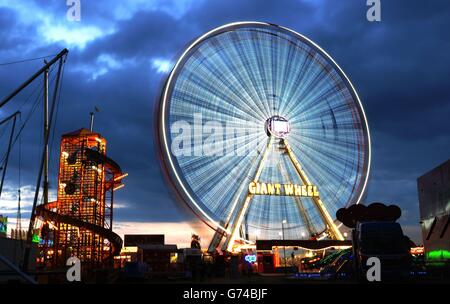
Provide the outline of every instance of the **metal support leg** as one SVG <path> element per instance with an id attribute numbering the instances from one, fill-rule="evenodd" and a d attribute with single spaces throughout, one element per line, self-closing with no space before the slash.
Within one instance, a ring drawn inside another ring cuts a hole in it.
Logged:
<path id="1" fill-rule="evenodd" d="M 319 197 L 311 197 L 317 207 L 322 218 L 325 223 L 328 227 L 329 230 L 332 237 L 338 240 L 344 240 L 343 236 L 335 224 L 331 216 L 327 210 L 324 204 Z M 305 185 L 311 185 L 309 180 L 302 168 L 299 162 L 295 156 L 286 139 L 284 139 L 284 144 L 291 160 L 300 178 Z"/>
<path id="2" fill-rule="evenodd" d="M 220 225 L 228 230 L 218 229 L 216 230 L 208 248 L 208 253 L 214 253 L 221 242 L 225 234 L 230 234 L 228 227 L 239 201 L 239 198 L 243 192 L 247 188 L 246 185 L 247 180 L 246 176 L 250 176 L 252 171 L 253 166 L 256 162 L 258 157 L 256 156 L 252 161 L 251 165 L 240 186 L 238 190 L 233 197 L 232 202 L 233 202 L 229 212 L 225 220 L 220 222 Z M 225 245 L 221 250 L 226 250 Z"/>
<path id="3" fill-rule="evenodd" d="M 233 223 L 230 235 L 227 238 L 224 245 L 227 251 L 231 252 L 235 241 L 240 230 L 240 227 L 247 211 L 251 200 L 253 196 L 252 194 L 248 193 L 244 202 L 244 203 L 238 213 L 236 219 Z M 262 157 L 254 178 L 253 181 L 258 182 L 260 176 L 271 147 L 273 142 L 273 136 L 271 136 L 268 141 L 267 145 Z"/>
<path id="4" fill-rule="evenodd" d="M 297 208 L 302 219 L 306 225 L 307 228 L 310 236 L 314 235 L 316 233 L 314 229 L 314 227 L 308 214 L 306 211 L 302 201 L 301 201 L 300 197 L 294 197 L 294 199 L 296 203 Z M 279 165 L 279 169 L 281 173 L 284 178 L 288 183 L 292 183 L 292 182 L 287 172 L 282 164 L 280 163 Z"/>

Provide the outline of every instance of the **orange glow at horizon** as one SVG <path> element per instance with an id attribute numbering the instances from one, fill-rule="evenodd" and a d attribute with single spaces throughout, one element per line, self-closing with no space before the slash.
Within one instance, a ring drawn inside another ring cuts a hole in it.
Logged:
<path id="1" fill-rule="evenodd" d="M 122 237 L 123 240 L 125 234 L 165 234 L 165 244 L 176 244 L 180 248 L 185 248 L 190 247 L 191 238 L 191 234 L 198 234 L 201 238 L 201 244 L 202 248 L 207 248 L 213 236 L 214 231 L 201 221 L 191 222 L 135 222 L 115 221 L 113 227 L 113 231 Z"/>

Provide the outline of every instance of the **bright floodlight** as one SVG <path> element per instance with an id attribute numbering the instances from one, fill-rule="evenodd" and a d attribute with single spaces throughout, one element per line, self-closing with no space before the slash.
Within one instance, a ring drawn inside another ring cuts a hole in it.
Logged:
<path id="1" fill-rule="evenodd" d="M 279 116 L 273 116 L 266 121 L 266 127 L 265 125 L 266 131 L 270 137 L 270 135 L 272 135 L 278 138 L 286 138 L 287 136 L 291 130 L 289 121 L 283 117 Z"/>

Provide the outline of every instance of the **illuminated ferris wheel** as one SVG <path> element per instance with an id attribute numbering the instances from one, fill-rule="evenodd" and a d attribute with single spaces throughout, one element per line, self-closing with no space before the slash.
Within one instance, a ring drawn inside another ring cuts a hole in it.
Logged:
<path id="1" fill-rule="evenodd" d="M 240 22 L 219 27 L 198 38 L 180 56 L 168 78 L 161 97 L 159 119 L 161 152 L 167 172 L 179 195 L 198 216 L 216 231 L 211 247 L 221 246 L 230 252 L 237 241 L 252 241 L 256 239 L 278 239 L 282 230 L 286 239 L 343 238 L 334 215 L 339 208 L 360 202 L 365 190 L 370 168 L 370 135 L 364 111 L 358 96 L 349 79 L 329 55 L 309 39 L 289 29 L 271 24 L 255 22 Z"/>

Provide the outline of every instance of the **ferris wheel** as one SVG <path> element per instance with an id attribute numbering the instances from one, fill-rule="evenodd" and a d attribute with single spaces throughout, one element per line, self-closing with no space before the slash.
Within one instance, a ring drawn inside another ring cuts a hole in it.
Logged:
<path id="1" fill-rule="evenodd" d="M 222 249 L 231 251 L 237 241 L 253 241 L 257 239 L 279 239 L 282 232 L 285 239 L 313 239 L 320 238 L 343 239 L 335 213 L 339 208 L 359 203 L 363 196 L 369 175 L 371 154 L 369 129 L 363 107 L 351 82 L 332 58 L 311 40 L 289 29 L 271 24 L 256 22 L 241 22 L 224 25 L 208 32 L 189 45 L 178 59 L 165 84 L 160 101 L 159 122 L 160 150 L 166 170 L 179 195 L 200 218 L 217 232 L 210 249 L 219 246 L 223 237 Z"/>

